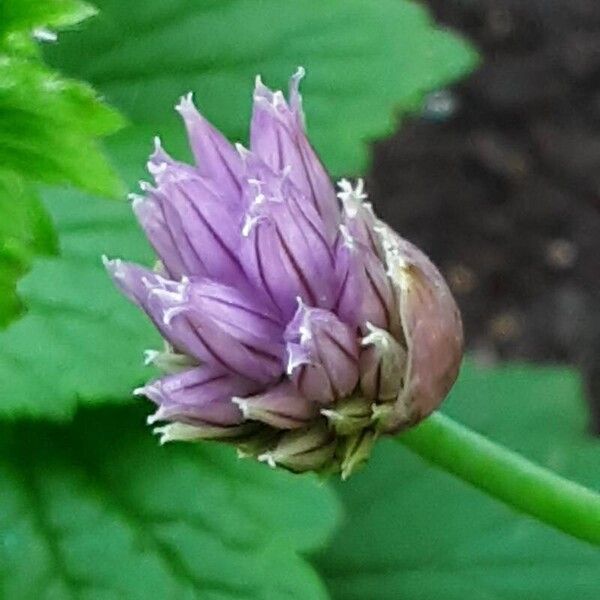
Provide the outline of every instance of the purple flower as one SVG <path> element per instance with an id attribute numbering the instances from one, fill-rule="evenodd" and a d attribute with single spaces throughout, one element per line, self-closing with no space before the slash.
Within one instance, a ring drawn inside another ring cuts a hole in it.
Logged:
<path id="1" fill-rule="evenodd" d="M 116 259 L 104 262 L 118 288 L 147 314 L 166 341 L 164 350 L 147 350 L 146 360 L 165 374 L 134 392 L 144 395 L 158 406 L 148 423 L 165 422 L 155 429 L 163 441 L 213 439 L 236 445 L 240 453 L 295 471 L 338 471 L 345 477 L 367 458 L 377 437 L 411 426 L 432 412 L 446 395 L 456 377 L 462 354 L 462 328 L 456 305 L 441 275 L 423 254 L 376 218 L 360 179 L 356 186 L 341 179 L 338 193 L 306 136 L 299 89 L 302 68 L 291 78 L 289 100 L 256 81 L 249 149 L 231 145 L 196 109 L 189 94 L 176 107 L 183 118 L 196 164 L 192 166 L 173 160 L 157 141 L 147 166 L 155 184 L 142 184 L 143 195 L 133 195 L 133 210 L 160 260 L 152 270 Z"/>

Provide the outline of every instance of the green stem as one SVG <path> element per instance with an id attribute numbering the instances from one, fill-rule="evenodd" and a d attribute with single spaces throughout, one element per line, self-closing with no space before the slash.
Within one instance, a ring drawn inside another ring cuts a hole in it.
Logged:
<path id="1" fill-rule="evenodd" d="M 600 546 L 600 494 L 578 484 L 563 478 L 549 470 L 532 463 L 523 457 L 463 426 L 440 413 L 435 413 L 418 426 L 399 435 L 396 439 L 420 456 L 440 468 L 453 474 L 516 509 L 577 538 Z"/>

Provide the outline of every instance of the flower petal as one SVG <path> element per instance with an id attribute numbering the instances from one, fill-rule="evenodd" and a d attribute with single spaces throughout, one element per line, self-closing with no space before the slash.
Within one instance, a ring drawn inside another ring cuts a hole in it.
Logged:
<path id="1" fill-rule="evenodd" d="M 368 248 L 351 236 L 346 227 L 342 224 L 336 252 L 336 265 L 338 278 L 340 285 L 334 310 L 342 320 L 366 333 L 366 323 L 368 322 L 377 327 L 390 330 L 395 334 L 399 334 L 399 319 L 395 295 L 392 284 L 380 259 Z"/>
<path id="2" fill-rule="evenodd" d="M 170 277 L 178 279 L 185 273 L 194 274 L 198 269 L 195 258 L 187 246 L 181 245 L 178 233 L 180 229 L 177 223 L 168 222 L 160 199 L 152 196 L 146 197 L 132 194 L 132 209 L 136 217 Z"/>
<path id="3" fill-rule="evenodd" d="M 135 197 L 133 209 L 146 233 L 171 276 L 179 278 L 183 275 L 209 277 L 223 282 L 249 286 L 239 258 L 243 214 L 240 207 L 221 197 L 207 180 L 167 165 L 159 180 L 159 188 L 146 187 L 146 197 Z"/>
<path id="4" fill-rule="evenodd" d="M 304 74 L 304 70 L 300 68 L 290 81 L 290 108 L 281 91 L 274 92 L 264 85 L 258 76 L 256 81 L 251 129 L 251 148 L 275 171 L 289 170 L 290 179 L 313 206 L 325 225 L 326 236 L 329 242 L 333 241 L 340 216 L 334 188 L 329 176 L 307 138 L 304 130 L 299 83 Z"/>
<path id="5" fill-rule="evenodd" d="M 258 390 L 257 383 L 234 375 L 218 367 L 203 363 L 203 365 L 158 379 L 137 390 L 135 394 L 143 394 L 152 400 L 158 407 L 156 413 L 147 419 L 150 424 L 160 420 L 179 421 L 194 425 L 200 424 L 222 426 L 236 425 L 242 422 L 243 416 L 237 405 L 230 400 L 233 396 L 244 395 Z"/>
<path id="6" fill-rule="evenodd" d="M 295 308 L 295 300 L 298 295 L 311 305 L 330 308 L 335 300 L 334 261 L 332 249 L 326 239 L 322 224 L 311 206 L 303 203 L 297 190 L 285 176 L 276 174 L 250 154 L 246 156 L 249 178 L 253 188 L 247 202 L 248 206 L 243 231 L 242 258 L 250 278 L 257 288 L 266 290 L 271 299 L 281 310 L 286 319 L 292 318 Z"/>
<path id="7" fill-rule="evenodd" d="M 167 338 L 168 330 L 165 326 L 161 310 L 151 310 L 149 291 L 154 288 L 162 288 L 173 289 L 177 286 L 177 282 L 165 279 L 160 275 L 142 266 L 117 259 L 109 259 L 104 256 L 102 260 L 104 265 L 116 286 L 128 299 L 142 308 L 147 314 L 164 338 Z"/>
<path id="8" fill-rule="evenodd" d="M 288 325 L 284 335 L 287 345 L 289 366 L 291 353 L 298 353 L 298 344 L 308 355 L 307 361 L 303 362 L 296 360 L 296 367 L 292 369 L 292 379 L 302 394 L 306 394 L 309 399 L 325 404 L 346 396 L 354 390 L 359 379 L 358 362 L 358 341 L 354 329 L 341 321 L 332 312 L 316 308 L 309 308 L 300 301 L 295 316 Z M 323 384 L 324 376 L 328 381 L 328 385 Z M 307 368 L 307 362 L 313 369 Z"/>
<path id="9" fill-rule="evenodd" d="M 160 314 L 167 337 L 176 347 L 184 348 L 186 352 L 200 361 L 223 367 L 233 373 L 264 383 L 272 382 L 282 375 L 284 350 L 281 338 L 281 326 L 275 317 L 268 313 L 264 305 L 251 299 L 241 291 L 209 280 L 201 279 L 195 281 L 183 280 L 176 289 L 165 289 L 163 285 L 150 290 L 149 310 L 153 315 Z"/>
<path id="10" fill-rule="evenodd" d="M 318 415 L 318 409 L 316 405 L 303 397 L 290 382 L 285 381 L 260 394 L 244 398 L 238 397 L 232 401 L 239 406 L 245 418 L 252 420 L 258 420 L 266 424 L 279 429 L 295 429 L 305 426 Z"/>
<path id="11" fill-rule="evenodd" d="M 201 175 L 216 182 L 230 200 L 234 200 L 241 197 L 240 179 L 243 169 L 240 157 L 228 140 L 198 112 L 193 102 L 191 93 L 181 98 L 176 108 L 183 118 L 187 131 L 191 149 L 196 161 L 198 170 Z"/>

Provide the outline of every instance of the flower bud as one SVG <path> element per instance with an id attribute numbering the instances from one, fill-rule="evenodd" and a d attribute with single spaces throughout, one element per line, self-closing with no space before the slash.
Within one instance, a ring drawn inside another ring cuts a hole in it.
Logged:
<path id="1" fill-rule="evenodd" d="M 393 287 L 381 260 L 368 248 L 351 236 L 347 228 L 342 224 L 336 250 L 336 261 L 338 278 L 340 282 L 335 307 L 337 313 L 346 322 L 366 333 L 366 322 L 398 334 L 400 321 Z"/>
<path id="2" fill-rule="evenodd" d="M 336 439 L 321 420 L 305 429 L 291 431 L 283 435 L 272 449 L 258 456 L 258 460 L 266 463 L 273 467 L 282 466 L 294 472 L 317 471 L 327 467 L 334 457 L 336 446 Z"/>
<path id="3" fill-rule="evenodd" d="M 241 255 L 253 282 L 258 288 L 266 290 L 271 300 L 280 310 L 285 320 L 290 320 L 296 307 L 295 298 L 300 296 L 308 305 L 329 308 L 333 305 L 335 288 L 333 251 L 327 241 L 325 228 L 316 211 L 290 182 L 287 172 L 279 174 L 270 170 L 252 153 L 243 151 L 247 177 L 247 207 L 241 232 Z"/>
<path id="4" fill-rule="evenodd" d="M 300 67 L 290 82 L 290 105 L 288 106 L 281 92 L 273 92 L 263 84 L 260 77 L 256 78 L 250 136 L 252 149 L 260 155 L 268 166 L 277 171 L 288 169 L 291 181 L 314 208 L 324 227 L 324 234 L 328 243 L 332 243 L 340 218 L 335 191 L 330 178 L 307 138 L 304 129 L 304 118 L 299 90 L 299 84 L 304 75 L 304 70 Z"/>
<path id="5" fill-rule="evenodd" d="M 284 334 L 288 356 L 287 372 L 301 394 L 313 401 L 328 405 L 335 400 L 349 395 L 354 389 L 358 381 L 358 347 L 355 331 L 332 313 L 326 310 L 308 307 L 299 299 L 298 308 L 294 317 L 287 327 Z"/>
<path id="6" fill-rule="evenodd" d="M 321 414 L 326 417 L 331 428 L 335 430 L 338 435 L 345 436 L 354 434 L 369 426 L 373 420 L 373 416 L 372 403 L 361 395 L 354 395 L 336 402 L 335 408 L 322 409 Z"/>
<path id="7" fill-rule="evenodd" d="M 361 343 L 362 348 L 360 358 L 360 381 L 361 391 L 365 398 L 374 401 L 388 401 L 396 399 L 403 385 L 406 367 L 407 352 L 393 337 L 389 332 L 367 323 L 368 334 L 362 338 Z"/>
<path id="8" fill-rule="evenodd" d="M 243 440 L 249 435 L 257 431 L 257 426 L 252 423 L 243 423 L 239 425 L 229 426 L 193 425 L 184 422 L 177 421 L 158 427 L 153 428 L 153 432 L 159 436 L 159 440 L 161 445 L 168 442 L 179 441 L 187 441 L 189 442 L 207 440 L 221 440 L 230 442 L 237 439 Z"/>
<path id="9" fill-rule="evenodd" d="M 293 429 L 304 427 L 312 421 L 318 413 L 317 406 L 302 396 L 291 382 L 285 381 L 263 393 L 243 398 L 239 397 L 232 397 L 232 402 L 240 408 L 245 419 L 256 420 L 279 429 Z"/>
<path id="10" fill-rule="evenodd" d="M 294 471 L 338 472 L 345 479 L 368 459 L 377 437 L 409 427 L 437 408 L 457 376 L 462 352 L 462 329 L 456 305 L 439 272 L 421 252 L 376 219 L 360 179 L 355 187 L 342 179 L 337 201 L 333 185 L 306 136 L 298 86 L 304 71 L 300 70 L 291 79 L 289 101 L 256 80 L 249 150 L 232 145 L 196 111 L 189 94 L 177 107 L 184 120 L 196 165 L 187 165 L 172 159 L 157 141 L 147 165 L 156 185 L 141 184 L 143 195 L 133 197 L 133 209 L 157 254 L 161 266 L 154 271 L 118 260 L 105 260 L 105 265 L 119 290 L 144 311 L 165 340 L 165 351 L 147 351 L 145 361 L 166 373 L 135 391 L 155 402 L 156 410 L 147 420 L 167 422 L 155 429 L 162 441 L 214 439 L 236 446 L 239 454 Z"/>

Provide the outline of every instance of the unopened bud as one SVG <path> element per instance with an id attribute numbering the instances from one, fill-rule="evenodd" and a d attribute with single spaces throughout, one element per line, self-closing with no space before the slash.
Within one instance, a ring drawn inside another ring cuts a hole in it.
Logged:
<path id="1" fill-rule="evenodd" d="M 373 415 L 371 402 L 359 395 L 357 395 L 338 401 L 333 409 L 321 409 L 321 414 L 326 417 L 330 425 L 338 435 L 346 436 L 351 435 L 361 430 L 372 422 Z"/>
<path id="2" fill-rule="evenodd" d="M 238 405 L 245 419 L 260 421 L 266 424 L 279 429 L 295 429 L 304 427 L 313 420 L 318 413 L 317 405 L 311 402 L 299 394 L 297 390 L 291 382 L 283 382 L 263 393 L 244 398 L 233 397 L 232 402 Z"/>
<path id="3" fill-rule="evenodd" d="M 392 336 L 389 332 L 367 323 L 368 334 L 362 338 L 361 344 L 363 348 L 360 357 L 360 383 L 362 392 L 367 399 L 374 401 L 385 401 L 394 400 L 398 395 L 402 386 L 406 368 L 407 352 Z"/>
<path id="4" fill-rule="evenodd" d="M 231 440 L 244 437 L 257 430 L 257 425 L 252 423 L 244 423 L 234 426 L 193 425 L 182 422 L 174 422 L 163 426 L 155 427 L 152 431 L 159 436 L 160 445 L 173 441 L 190 441 L 213 440 Z"/>
<path id="5" fill-rule="evenodd" d="M 339 452 L 341 457 L 341 476 L 344 481 L 366 462 L 370 456 L 375 442 L 377 438 L 377 434 L 369 429 L 365 429 L 349 437 L 344 438 L 340 446 Z"/>
<path id="6" fill-rule="evenodd" d="M 331 462 L 334 456 L 336 447 L 336 441 L 335 437 L 323 421 L 319 421 L 310 427 L 304 429 L 294 430 L 283 434 L 275 447 L 259 456 L 258 459 L 272 466 L 283 466 L 295 472 L 317 471 L 326 466 Z"/>

